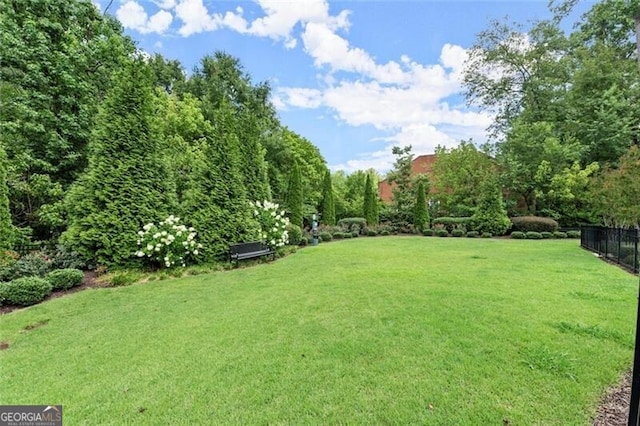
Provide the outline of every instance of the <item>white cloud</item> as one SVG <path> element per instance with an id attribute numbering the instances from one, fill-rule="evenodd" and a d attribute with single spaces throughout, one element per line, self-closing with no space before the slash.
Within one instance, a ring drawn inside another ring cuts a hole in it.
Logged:
<path id="1" fill-rule="evenodd" d="M 217 19 L 214 19 L 209 13 L 202 0 L 180 0 L 178 4 L 175 7 L 176 17 L 184 23 L 178 31 L 179 34 L 186 37 L 198 33 L 206 31 L 212 31 L 216 30 L 220 27 Z"/>
<path id="2" fill-rule="evenodd" d="M 176 5 L 176 0 L 155 0 L 154 3 L 159 7 L 166 10 L 173 9 Z"/>
<path id="3" fill-rule="evenodd" d="M 144 8 L 134 0 L 128 0 L 120 6 L 116 12 L 116 16 L 125 28 L 132 29 L 144 34 L 154 32 L 161 34 L 167 31 L 173 20 L 173 15 L 165 10 L 161 10 L 149 17 Z"/>

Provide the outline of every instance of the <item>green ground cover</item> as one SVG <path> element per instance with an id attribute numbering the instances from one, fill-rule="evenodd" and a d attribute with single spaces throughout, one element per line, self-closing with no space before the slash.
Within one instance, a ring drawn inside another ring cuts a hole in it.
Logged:
<path id="1" fill-rule="evenodd" d="M 310 247 L 272 263 L 218 273 L 110 289 L 87 290 L 0 317 L 0 340 L 10 345 L 0 352 L 0 404 L 64 404 L 65 424 L 338 424 L 502 424 L 587 425 L 605 389 L 616 382 L 631 364 L 638 278 L 599 260 L 570 240 L 446 239 L 418 237 L 381 237 L 353 239 Z"/>

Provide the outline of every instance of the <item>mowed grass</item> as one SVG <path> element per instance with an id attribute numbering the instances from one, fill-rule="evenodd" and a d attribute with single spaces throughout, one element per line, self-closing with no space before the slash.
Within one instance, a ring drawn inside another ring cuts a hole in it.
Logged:
<path id="1" fill-rule="evenodd" d="M 578 248 L 578 242 L 408 237 L 377 237 L 334 242 L 304 249 L 276 262 L 232 271 L 113 289 L 88 290 L 0 317 L 0 339 L 11 346 L 0 352 L 0 404 L 63 404 L 65 424 L 277 424 L 588 425 L 602 394 L 632 363 L 638 279 Z"/>

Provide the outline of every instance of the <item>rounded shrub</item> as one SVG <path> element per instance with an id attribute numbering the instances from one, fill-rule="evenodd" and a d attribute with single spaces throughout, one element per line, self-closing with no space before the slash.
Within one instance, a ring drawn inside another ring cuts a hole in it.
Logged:
<path id="1" fill-rule="evenodd" d="M 43 301 L 52 291 L 52 284 L 44 278 L 36 277 L 22 277 L 9 282 L 0 284 L 0 297 L 4 302 L 2 303 L 24 306 L 32 305 Z"/>
<path id="2" fill-rule="evenodd" d="M 422 232 L 424 236 L 432 236 L 434 235 L 434 231 L 432 229 L 426 228 L 428 229 L 424 229 Z"/>
<path id="3" fill-rule="evenodd" d="M 484 238 L 492 238 L 493 236 L 494 235 L 490 232 L 482 232 L 481 237 Z"/>
<path id="4" fill-rule="evenodd" d="M 470 238 L 475 238 L 479 235 L 477 231 L 468 231 L 466 234 L 467 237 Z"/>
<path id="5" fill-rule="evenodd" d="M 520 231 L 514 231 L 512 232 L 511 233 L 511 238 L 514 239 L 525 239 L 526 236 L 525 233 L 524 233 Z"/>
<path id="6" fill-rule="evenodd" d="M 289 223 L 285 228 L 287 232 L 288 236 L 288 245 L 299 245 L 303 239 L 303 233 L 301 228 L 297 225 Z"/>
<path id="7" fill-rule="evenodd" d="M 456 227 L 466 228 L 471 226 L 472 222 L 471 221 L 471 217 L 440 217 L 433 219 L 432 223 L 434 226 L 439 225 L 444 227 L 448 232 L 452 232 Z"/>
<path id="8" fill-rule="evenodd" d="M 352 231 L 351 233 L 351 237 L 354 238 L 360 237 L 358 236 L 360 235 L 359 232 L 356 231 Z"/>
<path id="9" fill-rule="evenodd" d="M 452 236 L 455 237 L 461 237 L 465 235 L 465 231 L 462 229 L 454 229 L 451 233 Z"/>
<path id="10" fill-rule="evenodd" d="M 367 231 L 367 235 L 370 236 L 376 236 L 377 234 L 377 232 L 373 229 L 368 229 Z"/>
<path id="11" fill-rule="evenodd" d="M 349 239 L 353 237 L 353 236 L 350 232 L 347 232 L 343 233 L 343 238 L 345 239 Z"/>
<path id="12" fill-rule="evenodd" d="M 543 239 L 548 239 L 553 238 L 553 233 L 545 231 L 544 231 L 539 234 L 541 234 Z"/>
<path id="13" fill-rule="evenodd" d="M 345 233 L 341 232 L 334 232 L 332 235 L 332 236 L 334 240 L 343 239 L 345 237 Z"/>
<path id="14" fill-rule="evenodd" d="M 436 235 L 439 237 L 448 237 L 449 235 L 448 231 L 445 229 L 440 229 L 436 231 Z"/>
<path id="15" fill-rule="evenodd" d="M 321 232 L 319 235 L 321 241 L 326 242 L 331 241 L 333 238 L 331 233 L 327 232 Z"/>
<path id="16" fill-rule="evenodd" d="M 357 231 L 359 234 L 363 228 L 366 227 L 366 219 L 361 217 L 354 217 L 352 218 L 344 218 L 339 220 L 337 224 L 339 226 L 345 230 L 352 231 Z"/>
<path id="17" fill-rule="evenodd" d="M 302 247 L 308 245 L 308 241 L 307 237 L 302 237 L 298 245 Z"/>
<path id="18" fill-rule="evenodd" d="M 580 238 L 581 236 L 581 235 L 580 231 L 574 230 L 572 230 L 567 232 L 567 237 L 570 238 Z"/>
<path id="19" fill-rule="evenodd" d="M 559 231 L 557 231 L 553 233 L 553 237 L 558 239 L 562 239 L 567 238 L 567 233 Z"/>
<path id="20" fill-rule="evenodd" d="M 530 231 L 541 232 L 555 232 L 558 228 L 558 223 L 554 219 L 546 217 L 530 216 L 523 216 L 521 217 L 514 217 L 510 218 L 512 225 L 512 230 L 517 231 L 526 232 Z"/>
<path id="21" fill-rule="evenodd" d="M 390 231 L 386 229 L 383 229 L 380 233 L 381 236 L 386 236 L 390 235 Z"/>
<path id="22" fill-rule="evenodd" d="M 21 257 L 17 261 L 8 263 L 5 267 L 0 269 L 0 280 L 5 281 L 10 281 L 19 278 L 33 276 L 44 277 L 51 269 L 51 261 L 45 253 L 39 251 L 35 251 Z"/>
<path id="23" fill-rule="evenodd" d="M 533 231 L 529 231 L 525 234 L 527 239 L 543 239 L 543 237 L 541 233 L 539 232 Z"/>
<path id="24" fill-rule="evenodd" d="M 76 269 L 68 268 L 66 269 L 60 269 L 52 271 L 46 276 L 47 281 L 51 283 L 53 290 L 65 290 L 78 285 L 82 283 L 83 277 L 83 271 Z"/>

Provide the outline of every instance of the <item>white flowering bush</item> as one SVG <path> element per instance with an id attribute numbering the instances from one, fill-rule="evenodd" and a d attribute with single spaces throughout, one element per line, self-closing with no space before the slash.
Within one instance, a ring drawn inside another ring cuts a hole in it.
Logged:
<path id="1" fill-rule="evenodd" d="M 138 239 L 137 243 L 139 248 L 135 255 L 140 258 L 144 258 L 149 262 L 169 268 L 177 265 L 182 266 L 186 266 L 187 261 L 198 255 L 202 245 L 196 242 L 197 233 L 193 227 L 188 228 L 184 225 L 180 224 L 180 218 L 172 215 L 157 224 L 149 223 L 144 226 L 142 230 L 138 231 Z"/>
<path id="2" fill-rule="evenodd" d="M 286 228 L 289 224 L 289 220 L 285 215 L 284 210 L 280 210 L 280 205 L 266 200 L 262 202 L 258 201 L 254 202 L 254 214 L 260 225 L 260 233 L 259 237 L 268 245 L 272 248 L 276 248 L 281 247 L 288 243 L 288 232 Z"/>

